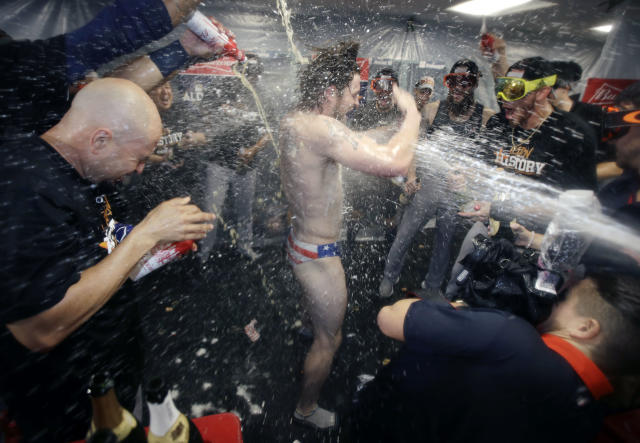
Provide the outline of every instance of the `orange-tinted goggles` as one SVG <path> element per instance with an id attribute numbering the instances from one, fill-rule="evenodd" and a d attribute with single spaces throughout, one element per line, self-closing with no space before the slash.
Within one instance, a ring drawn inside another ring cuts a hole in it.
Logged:
<path id="1" fill-rule="evenodd" d="M 372 90 L 377 93 L 384 92 L 391 92 L 393 85 L 393 78 L 390 76 L 383 76 L 381 77 L 377 77 L 372 80 L 370 85 Z"/>
<path id="2" fill-rule="evenodd" d="M 626 110 L 613 106 L 604 107 L 605 112 L 603 126 L 602 141 L 607 142 L 624 136 L 628 131 L 630 127 L 640 125 L 640 109 Z"/>

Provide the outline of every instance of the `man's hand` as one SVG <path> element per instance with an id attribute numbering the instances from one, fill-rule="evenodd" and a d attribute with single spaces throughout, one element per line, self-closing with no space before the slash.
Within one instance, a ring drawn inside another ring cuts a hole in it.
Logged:
<path id="1" fill-rule="evenodd" d="M 506 44 L 505 40 L 499 37 L 495 36 L 494 37 L 494 43 L 493 47 L 495 52 L 500 56 L 502 56 L 506 54 Z"/>
<path id="2" fill-rule="evenodd" d="M 253 159 L 257 153 L 257 151 L 252 148 L 243 148 L 238 151 L 238 157 L 242 164 L 244 165 L 248 165 Z"/>
<path id="3" fill-rule="evenodd" d="M 539 234 L 528 230 L 517 222 L 513 221 L 510 223 L 510 227 L 514 234 L 514 244 L 517 246 L 531 248 L 540 250 L 540 248 L 543 237 L 543 234 Z"/>
<path id="4" fill-rule="evenodd" d="M 200 132 L 195 132 L 188 130 L 183 136 L 179 144 L 180 148 L 190 148 L 190 147 L 202 145 L 206 143 L 206 137 L 204 133 Z"/>
<path id="5" fill-rule="evenodd" d="M 202 40 L 195 34 L 187 28 L 180 38 L 180 43 L 188 54 L 193 57 L 212 58 L 220 54 L 225 50 L 221 43 L 209 44 Z"/>
<path id="6" fill-rule="evenodd" d="M 475 221 L 486 222 L 489 218 L 490 211 L 491 207 L 491 202 L 483 201 L 474 201 L 469 204 L 470 210 L 457 213 L 463 217 L 470 218 Z"/>
<path id="7" fill-rule="evenodd" d="M 192 239 L 196 240 L 204 238 L 209 230 L 213 230 L 213 224 L 208 223 L 215 219 L 215 215 L 201 211 L 198 207 L 189 203 L 191 197 L 183 197 L 169 200 L 162 203 L 152 210 L 134 229 L 142 233 L 149 240 L 150 248 L 158 244 Z"/>
<path id="8" fill-rule="evenodd" d="M 211 58 L 222 53 L 224 50 L 224 45 L 218 42 L 212 44 L 206 43 L 191 31 L 187 29 L 180 38 L 180 42 L 187 53 L 191 56 L 195 56 L 203 58 Z M 208 17 L 211 21 L 218 29 L 222 33 L 231 39 L 235 39 L 235 34 L 232 32 L 216 19 L 210 16 Z"/>
<path id="9" fill-rule="evenodd" d="M 410 110 L 417 113 L 417 106 L 415 102 L 414 97 L 408 92 L 401 88 L 394 82 L 392 87 L 393 89 L 393 97 L 396 104 L 402 113 L 407 114 Z"/>
<path id="10" fill-rule="evenodd" d="M 404 192 L 408 195 L 412 195 L 420 189 L 421 185 L 419 180 L 414 174 L 413 176 L 409 175 L 405 184 L 404 188 Z"/>
<path id="11" fill-rule="evenodd" d="M 528 230 L 524 227 L 518 223 L 514 221 L 510 222 L 510 227 L 514 235 L 514 244 L 517 246 L 527 246 L 533 234 L 533 233 Z"/>

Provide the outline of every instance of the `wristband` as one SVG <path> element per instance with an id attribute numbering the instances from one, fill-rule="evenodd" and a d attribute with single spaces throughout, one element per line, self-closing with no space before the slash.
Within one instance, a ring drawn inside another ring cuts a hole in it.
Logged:
<path id="1" fill-rule="evenodd" d="M 535 237 L 535 231 L 531 231 L 531 236 L 527 245 L 526 247 L 528 250 L 531 246 Z"/>
<path id="2" fill-rule="evenodd" d="M 159 70 L 165 78 L 174 71 L 183 68 L 188 62 L 190 57 L 189 55 L 181 44 L 178 39 L 170 44 L 149 54 L 150 59 L 155 63 Z"/>

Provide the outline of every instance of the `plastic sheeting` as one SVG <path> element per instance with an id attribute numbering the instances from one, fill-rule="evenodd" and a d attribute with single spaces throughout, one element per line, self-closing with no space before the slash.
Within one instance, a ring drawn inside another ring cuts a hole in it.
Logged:
<path id="1" fill-rule="evenodd" d="M 391 66 L 400 73 L 400 85 L 409 89 L 421 75 L 432 75 L 436 80 L 435 98 L 443 98 L 446 92 L 441 80 L 452 64 L 460 58 L 470 58 L 476 61 L 485 75 L 477 92 L 478 101 L 491 107 L 496 106 L 492 91 L 493 84 L 490 73 L 490 65 L 479 55 L 479 29 L 461 23 L 455 26 L 436 22 L 422 23 L 415 22 L 409 27 L 407 17 L 381 16 L 343 16 L 324 12 L 316 16 L 304 15 L 293 15 L 292 22 L 296 44 L 303 54 L 308 56 L 313 46 L 341 39 L 355 39 L 361 43 L 360 56 L 370 58 L 372 66 L 370 70 L 372 74 L 384 66 Z M 280 22 L 280 18 L 272 9 L 263 13 L 222 10 L 217 12 L 209 7 L 208 12 L 216 15 L 237 34 L 239 44 L 264 56 L 281 55 L 289 51 L 286 35 Z M 521 32 L 517 34 L 518 40 L 512 40 L 506 35 L 508 46 L 508 59 L 510 63 L 529 56 L 539 55 L 552 60 L 565 59 L 577 61 L 586 72 L 598 58 L 602 44 L 596 41 L 576 41 L 569 35 L 564 41 L 554 37 L 546 43 L 532 30 L 531 41 Z"/>
<path id="2" fill-rule="evenodd" d="M 583 78 L 608 78 L 631 79 L 640 79 L 640 5 L 629 5 L 617 18 L 598 59 L 585 74 Z"/>

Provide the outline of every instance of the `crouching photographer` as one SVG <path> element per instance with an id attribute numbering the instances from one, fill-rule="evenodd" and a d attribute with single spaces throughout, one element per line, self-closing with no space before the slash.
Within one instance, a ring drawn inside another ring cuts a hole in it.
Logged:
<path id="1" fill-rule="evenodd" d="M 489 228 L 484 231 L 477 227 L 470 232 L 473 236 L 467 235 L 462 249 L 465 253 L 454 268 L 447 294 L 450 299 L 463 300 L 468 306 L 501 309 L 519 316 L 534 324 L 538 324 L 547 318 L 553 305 L 568 282 L 581 276 L 578 264 L 591 242 L 591 236 L 584 229 L 586 221 L 600 212 L 600 206 L 592 191 L 572 190 L 561 193 L 555 204 L 556 210 L 553 218 L 547 226 L 544 236 L 526 228 L 514 220 L 506 222 L 513 215 L 502 215 L 502 221 L 490 220 Z M 537 221 L 529 220 L 528 225 L 542 223 L 539 217 Z"/>

